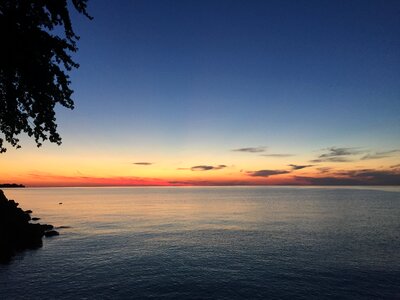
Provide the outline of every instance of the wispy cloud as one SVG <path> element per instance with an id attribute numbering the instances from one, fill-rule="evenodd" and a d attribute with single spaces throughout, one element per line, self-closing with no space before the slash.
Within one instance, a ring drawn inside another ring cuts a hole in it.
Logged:
<path id="1" fill-rule="evenodd" d="M 400 153 L 400 149 L 396 149 L 385 151 L 378 152 L 374 152 L 366 150 L 362 150 L 358 148 L 350 147 L 331 147 L 324 150 L 329 150 L 319 156 L 315 159 L 309 161 L 313 163 L 330 162 L 351 162 L 357 160 L 366 160 L 379 159 L 389 157 L 397 153 Z M 356 155 L 361 155 L 361 154 L 365 155 L 361 157 Z"/>
<path id="2" fill-rule="evenodd" d="M 277 175 L 290 173 L 289 171 L 285 170 L 260 170 L 256 171 L 253 171 L 247 172 L 249 176 L 256 177 L 267 177 Z"/>
<path id="3" fill-rule="evenodd" d="M 225 165 L 219 165 L 215 166 L 207 165 L 198 165 L 188 168 L 179 168 L 176 170 L 183 170 L 200 171 L 218 170 L 228 167 Z"/>
<path id="4" fill-rule="evenodd" d="M 248 147 L 244 148 L 234 149 L 231 151 L 237 152 L 241 152 L 256 153 L 260 153 L 265 151 L 266 149 L 266 147 Z"/>
<path id="5" fill-rule="evenodd" d="M 330 157 L 328 158 L 321 158 L 310 160 L 311 163 L 331 162 L 350 162 L 354 160 L 342 157 Z"/>
<path id="6" fill-rule="evenodd" d="M 292 167 L 291 168 L 291 170 L 274 170 L 266 169 L 255 171 L 250 171 L 246 172 L 249 176 L 256 177 L 267 177 L 284 174 L 288 174 L 294 171 L 299 170 L 310 167 L 315 166 L 313 165 L 301 165 L 289 164 L 288 166 Z"/>
<path id="7" fill-rule="evenodd" d="M 134 162 L 133 164 L 137 165 L 141 165 L 146 166 L 154 164 L 151 162 Z"/>
<path id="8" fill-rule="evenodd" d="M 274 153 L 272 154 L 263 154 L 260 156 L 271 157 L 290 157 L 295 155 L 293 154 L 289 154 L 281 153 L 283 154 L 278 153 Z"/>
<path id="9" fill-rule="evenodd" d="M 358 148 L 344 148 L 330 147 L 329 149 L 328 147 L 329 152 L 328 152 L 319 156 L 322 158 L 326 157 L 330 157 L 345 156 L 358 154 L 363 152 L 364 151 L 356 150 Z"/>
<path id="10" fill-rule="evenodd" d="M 371 153 L 367 154 L 360 159 L 362 160 L 366 160 L 379 159 L 389 157 L 393 154 L 400 152 L 400 149 L 396 149 L 392 150 L 386 151 Z"/>
<path id="11" fill-rule="evenodd" d="M 320 167 L 316 169 L 321 173 L 327 173 L 333 168 L 329 167 Z"/>
<path id="12" fill-rule="evenodd" d="M 191 170 L 194 171 L 203 171 L 214 170 L 218 170 L 228 167 L 225 165 L 212 166 L 206 165 L 198 165 L 200 166 L 195 166 L 191 167 Z"/>
<path id="13" fill-rule="evenodd" d="M 314 163 L 327 162 L 349 162 L 354 160 L 354 156 L 362 153 L 366 151 L 357 150 L 359 149 L 357 148 L 345 147 L 337 148 L 339 147 L 329 147 L 331 148 L 327 148 L 328 152 L 319 155 L 317 159 L 310 160 L 310 162 Z"/>
<path id="14" fill-rule="evenodd" d="M 301 165 L 289 164 L 288 167 L 289 165 L 292 169 L 293 170 L 298 170 L 314 166 L 315 165 Z"/>

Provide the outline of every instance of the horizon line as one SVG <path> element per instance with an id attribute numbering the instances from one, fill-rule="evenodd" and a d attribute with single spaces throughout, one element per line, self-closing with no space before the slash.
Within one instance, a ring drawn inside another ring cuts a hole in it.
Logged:
<path id="1" fill-rule="evenodd" d="M 152 184 L 154 185 L 30 185 L 25 185 L 22 187 L 0 187 L 0 189 L 13 189 L 36 188 L 87 188 L 116 187 L 137 187 L 141 188 L 146 187 L 269 187 L 308 187 L 381 187 L 400 187 L 400 185 L 386 184 L 207 184 L 202 185 L 200 184 L 162 185 Z"/>

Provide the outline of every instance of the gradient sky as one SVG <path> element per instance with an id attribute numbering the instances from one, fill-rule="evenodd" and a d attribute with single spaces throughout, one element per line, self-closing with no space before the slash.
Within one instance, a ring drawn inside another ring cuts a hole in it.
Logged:
<path id="1" fill-rule="evenodd" d="M 47 143 L 37 149 L 32 141 L 22 136 L 22 149 L 10 149 L 0 156 L 0 182 L 15 182 L 33 186 L 114 185 L 155 185 L 277 184 L 400 184 L 400 1 L 309 1 L 119 1 L 91 0 L 88 9 L 95 20 L 91 21 L 73 13 L 74 29 L 81 37 L 75 59 L 81 66 L 71 74 L 72 86 L 76 107 L 73 111 L 57 108 L 57 119 L 63 140 L 62 147 Z"/>

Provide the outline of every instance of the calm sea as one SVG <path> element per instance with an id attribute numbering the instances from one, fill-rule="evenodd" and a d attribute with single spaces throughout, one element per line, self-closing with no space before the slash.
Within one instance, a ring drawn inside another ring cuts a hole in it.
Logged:
<path id="1" fill-rule="evenodd" d="M 0 265 L 0 299 L 248 299 L 400 299 L 400 188 L 322 188 L 254 187 L 157 188 L 64 188 L 6 189 L 6 195 L 20 203 L 23 209 L 33 209 L 33 216 L 41 217 L 41 222 L 70 228 L 59 229 L 61 236 L 45 239 L 42 249 L 20 253 L 7 265 Z"/>

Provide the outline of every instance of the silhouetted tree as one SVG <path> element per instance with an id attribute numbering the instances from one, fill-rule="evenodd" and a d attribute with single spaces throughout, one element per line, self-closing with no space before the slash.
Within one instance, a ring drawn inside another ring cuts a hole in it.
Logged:
<path id="1" fill-rule="evenodd" d="M 87 12 L 87 0 L 0 0 L 0 130 L 6 141 L 16 148 L 20 148 L 18 135 L 23 132 L 34 138 L 38 147 L 47 139 L 51 142 L 61 144 L 61 138 L 57 131 L 57 127 L 54 108 L 57 103 L 72 110 L 75 104 L 71 98 L 73 91 L 69 88 L 70 83 L 68 73 L 72 69 L 80 66 L 72 60 L 70 54 L 77 51 L 76 41 L 80 38 L 74 33 L 71 22 L 68 5 L 73 6 L 80 13 L 91 19 Z M 4 139 L 0 136 L 0 153 L 5 152 Z"/>

